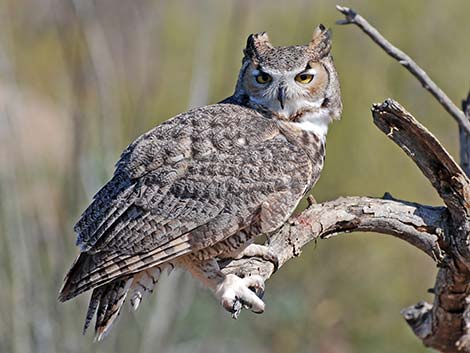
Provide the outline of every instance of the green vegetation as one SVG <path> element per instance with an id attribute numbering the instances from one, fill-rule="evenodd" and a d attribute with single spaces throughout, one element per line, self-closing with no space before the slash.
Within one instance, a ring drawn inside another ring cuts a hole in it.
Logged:
<path id="1" fill-rule="evenodd" d="M 396 197 L 436 205 L 440 199 L 410 160 L 371 123 L 370 104 L 393 96 L 434 133 L 453 154 L 457 156 L 458 131 L 455 123 L 413 77 L 368 40 L 357 28 L 333 25 L 340 16 L 331 0 L 259 1 L 175 1 L 1 0 L 0 11 L 0 201 L 0 352 L 22 353 L 35 352 L 261 352 L 385 353 L 426 351 L 401 318 L 399 310 L 422 299 L 433 300 L 425 291 L 434 284 L 435 265 L 418 251 L 397 240 L 374 234 L 347 235 L 308 246 L 301 257 L 289 263 L 267 283 L 266 314 L 257 316 L 245 311 L 236 322 L 188 274 L 176 273 L 164 280 L 153 297 L 145 299 L 137 313 L 125 311 L 105 342 L 93 345 L 91 336 L 80 336 L 88 298 L 87 294 L 63 305 L 55 301 L 63 276 L 79 250 L 74 247 L 73 224 L 99 187 L 109 178 L 119 154 L 136 136 L 189 107 L 219 101 L 233 92 L 247 35 L 253 32 L 267 31 L 274 45 L 307 43 L 315 26 L 320 23 L 333 28 L 333 52 L 341 80 L 344 109 L 343 119 L 330 127 L 325 170 L 313 193 L 318 201 L 349 195 L 381 196 L 386 190 Z M 468 54 L 470 50 L 468 17 L 470 1 L 458 0 L 446 3 L 422 0 L 369 1 L 352 0 L 346 5 L 356 8 L 388 38 L 415 59 L 456 102 L 469 90 Z"/>

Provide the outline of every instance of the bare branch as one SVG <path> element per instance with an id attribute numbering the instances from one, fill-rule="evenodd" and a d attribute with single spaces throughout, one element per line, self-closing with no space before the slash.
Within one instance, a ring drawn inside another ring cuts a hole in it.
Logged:
<path id="1" fill-rule="evenodd" d="M 320 238 L 328 238 L 341 233 L 357 231 L 382 233 L 392 235 L 408 242 L 423 251 L 435 260 L 439 260 L 443 257 L 438 243 L 443 233 L 447 219 L 447 210 L 443 207 L 434 207 L 396 200 L 361 197 L 347 197 L 319 204 L 312 204 L 300 214 L 292 218 L 276 233 L 270 237 L 269 246 L 279 257 L 279 268 L 289 260 L 300 255 L 302 247 L 311 241 Z M 231 260 L 219 263 L 224 272 L 244 275 L 257 273 L 267 279 L 272 275 L 274 267 L 270 262 L 257 258 L 244 258 L 237 260 Z"/>
<path id="2" fill-rule="evenodd" d="M 432 334 L 432 316 L 431 314 L 433 306 L 427 302 L 421 301 L 415 305 L 409 307 L 402 310 L 401 313 L 404 318 L 410 326 L 415 334 L 420 338 L 424 339 Z"/>
<path id="3" fill-rule="evenodd" d="M 463 128 L 459 125 L 460 147 L 460 164 L 467 176 L 470 176 L 470 134 Z M 467 98 L 462 101 L 462 109 L 466 116 L 469 121 L 470 119 L 470 93 L 469 91 Z"/>
<path id="4" fill-rule="evenodd" d="M 280 267 L 289 260 L 300 255 L 302 247 L 311 241 L 320 238 L 328 238 L 340 233 L 359 231 L 368 231 L 389 234 L 404 240 L 421 250 L 439 262 L 439 271 L 433 291 L 435 298 L 433 305 L 422 302 L 401 311 L 404 317 L 417 336 L 422 340 L 425 345 L 446 353 L 470 352 L 470 299 L 469 293 L 470 270 L 468 237 L 469 231 L 469 182 L 465 174 L 435 137 L 401 106 L 396 102 L 390 99 L 381 104 L 374 105 L 372 111 L 375 124 L 407 153 L 430 181 L 448 207 L 432 207 L 396 200 L 387 195 L 382 199 L 362 197 L 342 198 L 321 204 L 315 204 L 313 200 L 309 200 L 309 207 L 299 215 L 290 219 L 278 232 L 271 237 L 270 247 L 279 257 Z M 274 266 L 268 261 L 257 258 L 243 259 L 220 262 L 223 272 L 246 276 L 252 274 L 259 274 L 267 279 L 273 274 Z"/>
<path id="5" fill-rule="evenodd" d="M 465 299 L 462 299 L 464 306 L 464 312 L 462 318 L 463 324 L 462 326 L 463 334 L 457 342 L 457 346 L 460 351 L 469 350 L 470 344 L 470 295 L 466 295 Z M 469 177 L 470 175 L 470 135 L 463 128 L 459 126 L 460 144 L 460 164 L 462 168 Z M 469 120 L 470 120 L 470 92 L 469 92 L 466 99 L 462 100 L 462 109 Z"/>
<path id="6" fill-rule="evenodd" d="M 372 109 L 375 124 L 390 138 L 402 148 L 405 152 L 417 165 L 439 194 L 448 208 L 454 222 L 453 226 L 455 230 L 445 245 L 446 250 L 451 241 L 459 245 L 452 248 L 453 251 L 448 251 L 457 261 L 462 270 L 470 271 L 470 249 L 468 241 L 470 214 L 470 182 L 462 170 L 436 138 L 399 104 L 388 98 L 384 103 L 374 105 Z"/>
<path id="7" fill-rule="evenodd" d="M 468 284 L 470 280 L 470 185 L 467 177 L 470 173 L 470 111 L 470 95 L 462 103 L 463 113 L 449 98 L 409 56 L 394 46 L 363 18 L 349 8 L 337 6 L 338 10 L 345 15 L 345 19 L 338 22 L 342 24 L 355 24 L 386 52 L 406 67 L 439 102 L 459 124 L 461 148 L 460 153 L 462 170 L 437 140 L 407 112 L 396 102 L 389 100 L 380 105 L 375 105 L 372 110 L 375 124 L 407 153 L 430 181 L 448 207 L 452 219 L 447 226 L 445 241 L 439 242 L 446 254 L 439 271 L 433 291 L 435 297 L 433 305 L 421 302 L 401 312 L 414 332 L 425 345 L 446 353 L 470 352 L 470 289 Z"/>
<path id="8" fill-rule="evenodd" d="M 463 128 L 470 134 L 470 122 L 466 116 L 438 86 L 434 82 L 418 64 L 402 51 L 394 46 L 386 39 L 370 24 L 361 16 L 352 9 L 336 5 L 338 11 L 345 15 L 345 19 L 337 21 L 338 24 L 355 24 L 363 31 L 388 54 L 396 60 L 416 77 L 425 89 L 429 91 L 446 110 L 458 123 Z"/>
<path id="9" fill-rule="evenodd" d="M 462 109 L 465 114 L 468 117 L 466 118 L 470 118 L 470 90 L 467 96 L 467 98 L 462 101 Z"/>
<path id="10" fill-rule="evenodd" d="M 372 111 L 375 125 L 381 130 L 391 139 L 401 147 L 405 152 L 417 165 L 426 177 L 430 181 L 445 203 L 454 218 L 459 221 L 466 220 L 470 212 L 469 208 L 470 190 L 470 182 L 462 170 L 436 138 L 397 102 L 391 99 L 387 99 L 386 101 L 380 104 L 374 104 Z"/>

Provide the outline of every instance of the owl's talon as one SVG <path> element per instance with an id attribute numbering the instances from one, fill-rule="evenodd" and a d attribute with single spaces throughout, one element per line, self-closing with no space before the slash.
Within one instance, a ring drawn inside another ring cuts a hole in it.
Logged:
<path id="1" fill-rule="evenodd" d="M 244 306 L 238 298 L 236 298 L 230 311 L 232 313 L 232 317 L 233 319 L 237 319 L 240 313 Z"/>
<path id="2" fill-rule="evenodd" d="M 264 281 L 262 277 L 258 275 L 249 276 L 244 278 L 241 278 L 233 274 L 228 274 L 222 282 L 216 288 L 215 293 L 224 308 L 231 313 L 233 318 L 236 319 L 243 308 L 249 309 L 256 313 L 260 313 L 264 312 L 265 305 L 258 295 L 264 294 Z"/>
<path id="3" fill-rule="evenodd" d="M 250 285 L 249 289 L 256 294 L 258 298 L 262 299 L 264 296 L 265 291 L 264 284 L 263 282 L 263 286 L 257 286 L 259 287 L 251 286 Z"/>
<path id="4" fill-rule="evenodd" d="M 264 296 L 264 292 L 265 294 L 264 288 L 251 288 L 250 286 L 250 290 L 252 290 L 261 300 Z"/>

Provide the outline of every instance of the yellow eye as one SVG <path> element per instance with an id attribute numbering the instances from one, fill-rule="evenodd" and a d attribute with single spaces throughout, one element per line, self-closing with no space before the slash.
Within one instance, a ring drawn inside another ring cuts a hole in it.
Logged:
<path id="1" fill-rule="evenodd" d="M 311 82 L 314 76 L 313 74 L 301 73 L 302 74 L 298 74 L 295 78 L 296 81 L 303 84 L 307 84 Z"/>
<path id="2" fill-rule="evenodd" d="M 255 78 L 258 83 L 261 84 L 266 84 L 272 81 L 272 77 L 266 73 L 262 72 L 260 72 Z"/>

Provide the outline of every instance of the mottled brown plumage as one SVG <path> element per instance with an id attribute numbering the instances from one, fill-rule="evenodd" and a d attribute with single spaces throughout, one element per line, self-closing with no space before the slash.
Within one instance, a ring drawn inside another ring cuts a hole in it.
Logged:
<path id="1" fill-rule="evenodd" d="M 319 26 L 309 46 L 274 48 L 265 34 L 249 36 L 235 94 L 221 103 L 194 109 L 174 117 L 141 136 L 123 152 L 112 178 L 96 195 L 74 228 L 81 252 L 67 275 L 59 297 L 61 301 L 68 300 L 90 289 L 94 289 L 86 319 L 85 330 L 97 309 L 96 331 L 98 340 L 109 330 L 127 295 L 131 292 L 131 305 L 136 309 L 146 291 L 150 293 L 164 267 L 180 266 L 190 271 L 216 293 L 226 309 L 238 314 L 241 303 L 255 311 L 264 311 L 264 304 L 247 287 L 264 288 L 260 278 L 246 279 L 222 276 L 215 261 L 221 257 L 241 256 L 255 236 L 274 232 L 287 220 L 301 199 L 318 180 L 324 162 L 326 126 L 334 118 L 338 118 L 341 111 L 338 82 L 329 52 L 330 45 L 329 32 Z M 314 77 L 307 83 L 289 83 L 287 78 L 304 73 Z M 272 78 L 270 82 L 260 84 L 257 77 L 262 72 Z M 263 252 L 262 247 L 251 247 L 250 254 Z M 261 254 L 273 259 L 273 254 Z"/>

